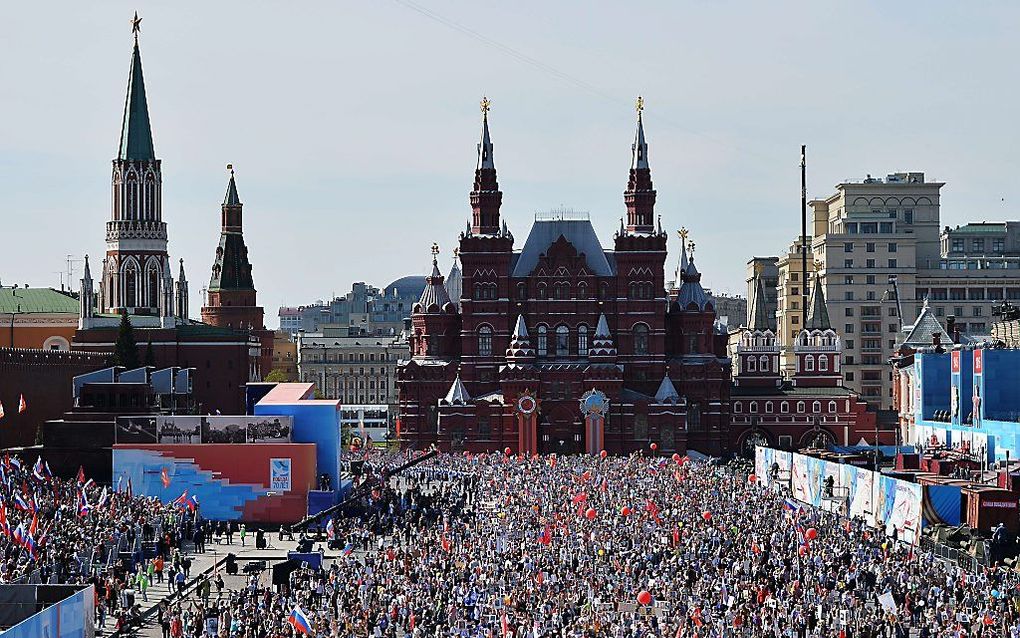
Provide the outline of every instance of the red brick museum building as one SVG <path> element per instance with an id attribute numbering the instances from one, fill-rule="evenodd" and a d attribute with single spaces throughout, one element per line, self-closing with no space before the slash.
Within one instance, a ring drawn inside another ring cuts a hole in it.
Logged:
<path id="1" fill-rule="evenodd" d="M 730 362 L 726 355 L 726 334 L 717 327 L 713 301 L 703 288 L 692 252 L 683 247 L 675 283 L 668 293 L 664 276 L 667 239 L 654 215 L 655 198 L 640 111 L 625 197 L 626 214 L 609 250 L 602 246 L 589 219 L 566 213 L 537 218 L 520 249 L 500 216 L 501 199 L 485 105 L 471 202 L 472 216 L 459 242 L 462 277 L 460 309 L 452 301 L 436 262 L 421 298 L 412 311 L 411 357 L 398 370 L 399 406 L 398 436 L 405 447 L 422 448 L 434 444 L 445 450 L 510 450 L 528 453 L 627 452 L 656 445 L 660 453 L 693 449 L 712 454 L 729 453 Z"/>

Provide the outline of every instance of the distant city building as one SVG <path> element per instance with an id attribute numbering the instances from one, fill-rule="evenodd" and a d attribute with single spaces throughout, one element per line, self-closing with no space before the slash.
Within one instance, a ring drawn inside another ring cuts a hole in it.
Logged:
<path id="1" fill-rule="evenodd" d="M 803 242 L 799 238 L 789 246 L 787 250 L 776 262 L 776 318 L 773 324 L 776 330 L 776 336 L 781 349 L 781 367 L 788 375 L 794 371 L 796 362 L 793 347 L 803 329 L 804 308 L 806 288 L 804 281 L 804 271 L 806 266 L 808 285 L 815 272 L 815 263 L 809 250 L 806 261 L 802 250 Z"/>
<path id="2" fill-rule="evenodd" d="M 724 328 L 729 329 L 745 325 L 747 319 L 748 303 L 747 299 L 738 295 L 712 294 L 709 289 L 706 293 L 710 294 L 715 302 L 718 319 L 720 326 Z"/>
<path id="3" fill-rule="evenodd" d="M 756 277 L 761 278 L 764 289 L 764 301 L 769 328 L 776 331 L 777 290 L 779 270 L 778 269 L 778 257 L 766 256 L 768 257 L 753 257 L 747 262 L 745 271 L 747 288 L 746 298 L 748 305 L 754 301 L 756 284 Z M 748 324 L 743 323 L 735 325 L 730 325 L 731 329 Z M 750 305 L 746 310 L 750 312 Z"/>
<path id="4" fill-rule="evenodd" d="M 408 343 L 401 333 L 394 337 L 369 334 L 351 326 L 327 326 L 318 333 L 299 333 L 296 346 L 298 351 L 298 373 L 301 381 L 313 383 L 324 398 L 338 400 L 343 404 L 369 405 L 374 404 L 388 406 L 387 413 L 395 416 L 397 403 L 396 369 L 399 361 L 408 357 Z"/>
<path id="5" fill-rule="evenodd" d="M 292 335 L 296 335 L 298 331 L 302 329 L 301 309 L 298 307 L 285 307 L 279 307 L 278 315 L 279 321 L 279 330 L 280 330 Z"/>
<path id="6" fill-rule="evenodd" d="M 295 382 L 299 380 L 297 361 L 297 346 L 295 337 L 283 330 L 273 332 L 273 345 L 271 371 L 277 371 L 282 375 L 281 380 L 287 382 Z"/>
<path id="7" fill-rule="evenodd" d="M 382 289 L 359 282 L 354 283 L 351 291 L 342 297 L 337 297 L 327 303 L 320 301 L 314 304 L 297 307 L 281 307 L 279 311 L 280 328 L 295 334 L 301 329 L 310 334 L 319 332 L 326 326 L 344 326 L 357 328 L 361 331 L 382 336 L 397 336 L 403 328 L 405 319 L 409 318 L 411 307 L 417 300 L 425 286 L 425 278 L 421 276 L 408 276 L 396 280 Z"/>
<path id="8" fill-rule="evenodd" d="M 7 347 L 52 350 L 69 350 L 71 341 L 78 326 L 79 312 L 79 299 L 69 293 L 49 288 L 31 288 L 27 286 L 0 287 L 0 347 Z"/>

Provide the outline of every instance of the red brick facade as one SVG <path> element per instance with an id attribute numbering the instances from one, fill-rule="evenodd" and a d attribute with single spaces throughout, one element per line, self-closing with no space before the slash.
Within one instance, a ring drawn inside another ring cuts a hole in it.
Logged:
<path id="1" fill-rule="evenodd" d="M 514 238 L 500 222 L 501 199 L 486 118 L 471 199 L 473 216 L 458 245 L 463 279 L 459 313 L 449 298 L 437 265 L 412 313 L 411 359 L 399 367 L 399 438 L 405 446 L 420 448 L 436 443 L 443 449 L 504 450 L 531 452 L 630 451 L 656 445 L 660 451 L 695 449 L 716 454 L 728 451 L 730 368 L 725 353 L 725 337 L 715 329 L 715 309 L 702 288 L 693 260 L 686 262 L 675 301 L 665 291 L 666 235 L 655 227 L 653 190 L 640 119 L 626 196 L 627 220 L 615 237 L 612 251 L 603 249 L 589 220 L 562 215 L 536 220 L 523 247 L 515 251 Z M 581 397 L 591 390 L 601 391 L 609 401 L 602 421 L 597 409 L 590 423 L 581 407 Z M 532 413 L 530 400 L 521 396 L 534 397 L 538 406 Z"/>

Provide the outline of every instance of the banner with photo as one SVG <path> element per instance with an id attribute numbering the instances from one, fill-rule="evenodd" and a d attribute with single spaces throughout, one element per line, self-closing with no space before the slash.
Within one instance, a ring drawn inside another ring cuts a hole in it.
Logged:
<path id="1" fill-rule="evenodd" d="M 293 416 L 259 416 L 249 415 L 233 416 L 211 415 L 164 415 L 160 416 L 147 416 L 117 417 L 116 442 L 122 444 L 187 444 L 210 443 L 290 443 L 293 429 Z"/>

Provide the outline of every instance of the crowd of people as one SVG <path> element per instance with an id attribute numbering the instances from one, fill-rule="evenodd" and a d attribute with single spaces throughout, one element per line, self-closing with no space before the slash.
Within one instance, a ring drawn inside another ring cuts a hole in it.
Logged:
<path id="1" fill-rule="evenodd" d="M 173 623 L 165 636 L 215 636 L 426 638 L 445 636 L 515 638 L 610 636 L 614 638 L 665 637 L 805 638 L 914 637 L 927 638 L 1020 637 L 1020 579 L 1015 571 L 997 567 L 972 574 L 857 521 L 801 506 L 755 480 L 747 463 L 717 464 L 637 454 L 626 457 L 474 455 L 442 454 L 393 478 L 328 525 L 335 557 L 319 569 L 296 569 L 287 584 L 274 586 L 257 575 L 209 600 L 172 610 Z"/>

